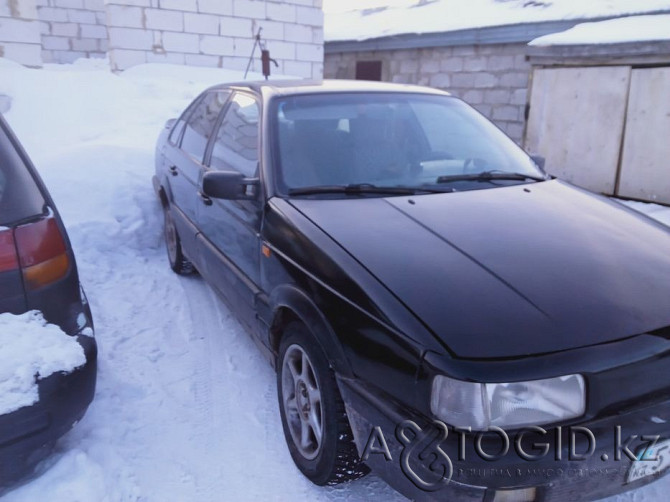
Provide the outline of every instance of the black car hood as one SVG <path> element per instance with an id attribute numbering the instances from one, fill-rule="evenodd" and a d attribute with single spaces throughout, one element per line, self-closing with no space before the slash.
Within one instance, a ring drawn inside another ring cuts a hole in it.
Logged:
<path id="1" fill-rule="evenodd" d="M 504 358 L 560 351 L 612 341 L 670 326 L 670 229 L 605 198 L 593 195 L 557 180 L 489 189 L 412 197 L 324 199 L 293 199 L 289 202 L 351 254 L 404 303 L 457 356 L 467 358 Z"/>

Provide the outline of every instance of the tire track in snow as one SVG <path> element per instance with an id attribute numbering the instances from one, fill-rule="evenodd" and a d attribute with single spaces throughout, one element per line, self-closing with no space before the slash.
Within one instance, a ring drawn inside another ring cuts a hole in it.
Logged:
<path id="1" fill-rule="evenodd" d="M 222 477 L 218 471 L 218 465 L 209 455 L 223 448 L 220 434 L 216 429 L 216 423 L 212 400 L 212 355 L 210 339 L 217 334 L 219 321 L 217 313 L 218 307 L 211 297 L 211 293 L 200 276 L 182 277 L 180 283 L 184 289 L 184 296 L 187 300 L 188 314 L 191 321 L 191 328 L 188 334 L 188 340 L 193 371 L 193 380 L 190 386 L 193 398 L 193 419 L 190 425 L 194 428 L 189 438 L 194 450 L 202 452 L 206 448 L 208 454 L 203 456 L 206 465 L 199 465 L 197 472 L 193 472 L 196 493 L 193 499 L 204 502 L 217 500 L 222 488 Z"/>

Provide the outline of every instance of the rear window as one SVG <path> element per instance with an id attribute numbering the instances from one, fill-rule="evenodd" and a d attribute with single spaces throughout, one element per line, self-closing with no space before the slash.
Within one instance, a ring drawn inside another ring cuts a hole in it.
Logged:
<path id="1" fill-rule="evenodd" d="M 5 129 L 5 125 L 0 120 L 0 226 L 6 226 L 44 213 L 45 201 L 39 189 L 23 161 L 11 142 Z"/>

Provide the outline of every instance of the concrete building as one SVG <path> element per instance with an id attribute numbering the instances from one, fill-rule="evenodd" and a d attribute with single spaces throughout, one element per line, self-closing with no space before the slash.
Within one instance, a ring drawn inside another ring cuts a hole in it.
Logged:
<path id="1" fill-rule="evenodd" d="M 591 23 L 620 16 L 624 13 L 611 13 L 601 0 L 585 3 L 585 17 L 573 16 L 564 19 L 566 11 L 552 9 L 560 7 L 540 2 L 526 2 L 529 6 L 521 9 L 512 2 L 500 2 L 481 0 L 477 2 L 434 0 L 420 1 L 404 10 L 389 8 L 368 9 L 329 16 L 325 44 L 324 77 L 329 78 L 360 78 L 423 85 L 444 89 L 465 100 L 490 119 L 518 143 L 522 144 L 526 125 L 531 66 L 528 56 L 528 43 L 538 37 L 566 30 L 588 19 Z M 658 1 L 644 0 L 637 5 L 631 5 L 631 9 L 655 13 L 670 12 L 670 4 L 663 10 L 657 10 Z M 482 6 L 500 10 L 500 18 L 491 20 L 493 15 L 474 10 Z M 447 26 L 446 31 L 430 31 L 441 25 Z M 445 9 L 439 11 L 441 2 Z"/>
<path id="2" fill-rule="evenodd" d="M 323 73 L 323 16 L 321 0 L 38 0 L 0 0 L 0 55 L 30 66 L 39 66 L 45 63 L 66 63 L 82 57 L 109 57 L 113 70 L 122 70 L 141 63 L 154 62 L 245 69 L 253 48 L 255 35 L 262 29 L 261 36 L 278 65 L 273 72 L 319 79 Z"/>

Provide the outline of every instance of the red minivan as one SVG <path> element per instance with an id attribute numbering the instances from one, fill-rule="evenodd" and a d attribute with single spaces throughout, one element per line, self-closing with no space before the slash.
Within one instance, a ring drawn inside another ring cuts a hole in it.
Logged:
<path id="1" fill-rule="evenodd" d="M 40 311 L 47 322 L 59 326 L 62 331 L 76 339 L 83 349 L 87 362 L 69 373 L 59 372 L 38 380 L 39 400 L 31 406 L 26 406 L 0 416 L 0 486 L 7 486 L 32 470 L 36 463 L 48 453 L 56 440 L 82 418 L 94 396 L 97 370 L 97 347 L 93 332 L 93 321 L 87 300 L 80 283 L 75 259 L 65 228 L 51 197 L 30 160 L 6 122 L 0 114 L 0 313 L 19 314 L 30 311 Z"/>

